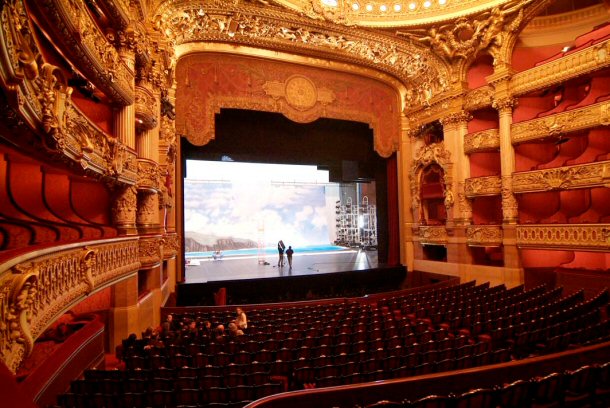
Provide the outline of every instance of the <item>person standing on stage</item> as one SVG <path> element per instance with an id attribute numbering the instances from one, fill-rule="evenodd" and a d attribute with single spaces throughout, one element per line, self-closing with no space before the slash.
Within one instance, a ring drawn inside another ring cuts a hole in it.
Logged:
<path id="1" fill-rule="evenodd" d="M 279 267 L 283 267 L 284 265 L 284 255 L 285 245 L 281 239 L 279 242 L 278 240 L 278 256 L 279 254 L 278 265 Z"/>
<path id="2" fill-rule="evenodd" d="M 294 252 L 291 246 L 290 245 L 286 251 L 286 254 L 290 270 L 292 267 L 292 257 Z"/>

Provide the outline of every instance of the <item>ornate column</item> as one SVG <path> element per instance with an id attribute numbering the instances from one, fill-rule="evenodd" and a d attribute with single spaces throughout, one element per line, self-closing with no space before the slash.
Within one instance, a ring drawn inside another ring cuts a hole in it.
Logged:
<path id="1" fill-rule="evenodd" d="M 445 186 L 445 205 L 447 212 L 447 226 L 449 234 L 447 245 L 447 261 L 462 264 L 472 264 L 472 258 L 466 242 L 466 227 L 471 224 L 472 212 L 464 194 L 464 182 L 470 175 L 470 167 L 469 158 L 464 149 L 464 137 L 468 132 L 467 125 L 472 116 L 464 110 L 448 115 L 441 119 L 444 133 L 444 143 L 453 158 L 452 175 L 446 175 L 446 179 L 452 181 Z"/>
<path id="2" fill-rule="evenodd" d="M 499 127 L 501 168 L 502 184 L 501 190 L 503 219 L 503 235 L 504 263 L 506 268 L 521 268 L 521 263 L 519 257 L 518 249 L 516 245 L 516 226 L 518 218 L 518 207 L 516 199 L 512 189 L 512 175 L 515 170 L 515 155 L 511 137 L 512 111 L 516 104 L 516 100 L 509 97 L 494 100 L 493 107 L 499 111 Z M 524 280 L 521 275 L 516 282 Z"/>
<path id="3" fill-rule="evenodd" d="M 112 210 L 112 214 L 113 222 L 121 235 L 133 235 L 137 234 L 136 223 L 137 199 L 137 189 L 133 186 L 123 186 L 116 189 Z"/>
<path id="4" fill-rule="evenodd" d="M 131 105 L 123 106 L 114 110 L 113 129 L 114 135 L 126 146 L 135 150 L 135 107 L 132 103 Z M 119 33 L 119 55 L 121 59 L 132 73 L 132 85 L 135 85 L 135 55 L 134 51 L 135 45 L 135 36 L 132 30 L 128 29 L 125 32 Z"/>

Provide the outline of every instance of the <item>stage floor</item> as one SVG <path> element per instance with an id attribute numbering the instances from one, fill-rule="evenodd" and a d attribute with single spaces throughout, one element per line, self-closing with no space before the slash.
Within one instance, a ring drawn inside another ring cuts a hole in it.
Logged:
<path id="1" fill-rule="evenodd" d="M 284 267 L 277 267 L 278 256 L 266 256 L 265 261 L 269 264 L 259 264 L 257 256 L 247 257 L 224 257 L 220 260 L 206 259 L 201 259 L 199 265 L 187 265 L 185 275 L 185 283 L 200 283 L 220 281 L 298 276 L 372 269 L 378 267 L 377 251 L 365 251 L 354 249 L 348 249 L 339 251 L 300 254 L 296 251 L 293 257 L 293 267 L 289 269 L 286 258 Z"/>

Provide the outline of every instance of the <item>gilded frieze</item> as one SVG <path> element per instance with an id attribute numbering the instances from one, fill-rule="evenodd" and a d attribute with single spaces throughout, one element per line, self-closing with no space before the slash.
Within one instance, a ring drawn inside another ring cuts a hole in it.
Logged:
<path id="1" fill-rule="evenodd" d="M 63 313 L 90 293 L 108 286 L 128 275 L 136 272 L 140 266 L 138 258 L 138 238 L 125 238 L 106 243 L 100 241 L 54 248 L 34 253 L 16 262 L 7 262 L 0 268 L 0 357 L 9 369 L 14 373 L 31 351 L 35 340 L 42 334 L 49 324 L 53 322 Z"/>
<path id="2" fill-rule="evenodd" d="M 606 185 L 610 180 L 608 177 L 608 169 L 610 169 L 610 161 L 603 161 L 581 165 L 569 166 L 542 170 L 514 173 L 512 177 L 512 185 L 514 193 L 523 193 L 540 191 L 559 190 L 596 187 Z"/>
<path id="3" fill-rule="evenodd" d="M 472 90 L 468 92 L 465 96 L 464 101 L 464 109 L 469 111 L 473 111 L 487 107 L 491 105 L 493 96 L 495 92 L 492 86 L 487 85 Z"/>
<path id="4" fill-rule="evenodd" d="M 464 191 L 466 197 L 470 198 L 478 196 L 488 196 L 501 195 L 501 191 L 502 183 L 500 176 L 488 176 L 484 177 L 469 178 L 465 180 Z"/>
<path id="5" fill-rule="evenodd" d="M 337 59 L 374 67 L 401 78 L 407 87 L 407 102 L 412 105 L 421 104 L 447 89 L 447 83 L 444 65 L 435 59 L 425 48 L 399 41 L 392 37 L 363 31 L 348 30 L 332 24 L 320 24 L 306 18 L 274 9 L 264 9 L 243 5 L 235 7 L 225 3 L 222 8 L 212 5 L 198 3 L 194 6 L 187 3 L 176 9 L 168 8 L 161 11 L 157 18 L 159 29 L 178 45 L 193 42 L 218 41 L 242 44 L 293 52 L 297 49 L 302 53 L 313 55 L 327 55 Z"/>
<path id="6" fill-rule="evenodd" d="M 549 87 L 553 85 L 563 83 L 570 79 L 588 74 L 606 67 L 610 65 L 610 39 L 600 43 L 569 54 L 557 59 L 514 75 L 511 81 L 511 87 L 514 95 L 521 95 Z"/>
<path id="7" fill-rule="evenodd" d="M 162 236 L 147 236 L 145 237 L 141 237 L 139 243 L 139 260 L 143 268 L 149 268 L 153 267 L 157 265 L 161 262 L 162 258 L 162 251 L 163 247 L 162 242 Z"/>
<path id="8" fill-rule="evenodd" d="M 138 159 L 138 177 L 137 186 L 138 190 L 149 190 L 155 192 L 159 190 L 159 176 L 158 163 L 147 159 Z"/>
<path id="9" fill-rule="evenodd" d="M 578 249 L 596 251 L 606 251 L 610 250 L 610 224 L 554 224 L 552 225 L 525 225 L 517 226 L 516 232 L 517 246 L 522 247 L 564 249 Z"/>
<path id="10" fill-rule="evenodd" d="M 61 45 L 62 52 L 66 53 L 85 75 L 90 80 L 115 103 L 121 105 L 129 105 L 134 102 L 133 73 L 122 61 L 114 45 L 110 44 L 104 34 L 99 30 L 97 25 L 91 18 L 84 2 L 61 0 L 43 0 L 31 3 L 37 7 L 38 16 L 46 22 L 48 33 L 56 43 Z"/>
<path id="11" fill-rule="evenodd" d="M 466 233 L 467 244 L 471 246 L 498 246 L 502 245 L 503 235 L 501 225 L 474 225 L 467 228 Z"/>
<path id="12" fill-rule="evenodd" d="M 498 129 L 489 129 L 482 131 L 468 134 L 464 136 L 464 153 L 469 154 L 480 152 L 498 151 L 500 147 L 500 138 Z"/>
<path id="13" fill-rule="evenodd" d="M 577 109 L 527 121 L 511 124 L 511 131 L 512 143 L 515 144 L 550 137 L 559 137 L 563 134 L 573 132 L 598 126 L 600 124 L 610 124 L 610 117 L 609 113 L 610 106 L 610 102 L 606 101 Z"/>
<path id="14" fill-rule="evenodd" d="M 448 239 L 447 231 L 445 226 L 419 226 L 418 231 L 418 237 L 413 240 L 418 241 L 422 244 L 446 244 Z"/>
<path id="15" fill-rule="evenodd" d="M 175 257 L 180 252 L 181 248 L 180 238 L 177 234 L 173 233 L 168 233 L 163 236 L 163 259 L 166 260 Z"/>

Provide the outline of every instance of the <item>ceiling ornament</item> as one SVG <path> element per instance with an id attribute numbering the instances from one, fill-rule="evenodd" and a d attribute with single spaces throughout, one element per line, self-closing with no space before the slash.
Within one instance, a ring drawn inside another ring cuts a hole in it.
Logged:
<path id="1" fill-rule="evenodd" d="M 460 18 L 454 23 L 406 31 L 397 31 L 396 34 L 410 40 L 415 44 L 422 44 L 430 47 L 441 57 L 448 61 L 463 59 L 475 58 L 482 51 L 487 50 L 494 58 L 494 65 L 499 62 L 500 52 L 507 33 L 517 31 L 520 27 L 524 17 L 523 8 L 534 0 L 526 1 L 514 1 L 502 6 L 497 6 L 492 9 L 481 14 L 474 18 Z"/>

